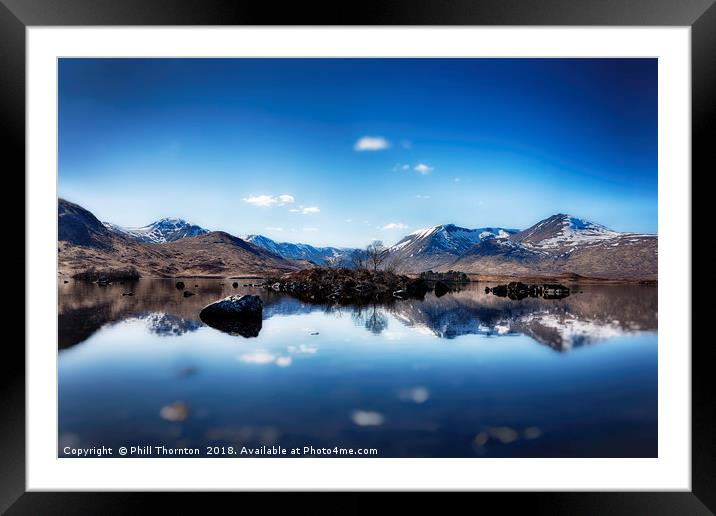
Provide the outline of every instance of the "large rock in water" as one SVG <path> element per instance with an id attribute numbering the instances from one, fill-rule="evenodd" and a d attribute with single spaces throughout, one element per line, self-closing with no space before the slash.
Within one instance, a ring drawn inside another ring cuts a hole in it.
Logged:
<path id="1" fill-rule="evenodd" d="M 406 289 L 407 293 L 410 297 L 414 297 L 418 299 L 422 299 L 425 295 L 429 289 L 427 283 L 422 279 L 416 279 L 411 281 L 406 285 Z"/>
<path id="2" fill-rule="evenodd" d="M 201 320 L 210 326 L 230 334 L 239 335 L 246 337 L 254 337 L 258 335 L 262 325 L 262 315 L 263 303 L 258 295 L 232 295 L 205 306 L 200 313 Z"/>
<path id="3" fill-rule="evenodd" d="M 441 281 L 437 281 L 434 286 L 434 290 L 436 297 L 441 297 L 446 294 L 450 292 L 451 290 L 446 284 Z"/>

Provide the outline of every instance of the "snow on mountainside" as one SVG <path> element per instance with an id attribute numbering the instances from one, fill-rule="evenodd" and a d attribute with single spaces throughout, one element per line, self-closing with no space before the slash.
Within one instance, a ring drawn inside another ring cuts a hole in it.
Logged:
<path id="1" fill-rule="evenodd" d="M 487 275 L 520 275 L 572 273 L 596 278 L 655 280 L 658 274 L 658 235 L 616 232 L 598 224 L 564 214 L 557 214 L 541 221 L 529 228 L 505 239 L 492 239 L 477 244 L 449 265 L 456 270 Z"/>
<path id="2" fill-rule="evenodd" d="M 355 249 L 332 247 L 317 247 L 306 244 L 299 243 L 277 242 L 265 236 L 264 235 L 244 235 L 243 239 L 286 259 L 307 260 L 319 265 L 324 265 L 330 259 L 348 261 L 350 255 Z"/>
<path id="3" fill-rule="evenodd" d="M 619 232 L 613 231 L 601 225 L 565 214 L 556 214 L 511 237 L 512 241 L 517 242 L 529 248 L 536 248 L 542 250 L 556 250 L 560 248 L 594 244 L 620 236 Z"/>
<path id="4" fill-rule="evenodd" d="M 209 233 L 209 231 L 201 227 L 189 223 L 183 219 L 175 218 L 164 218 L 143 227 L 133 228 L 127 228 L 106 222 L 103 222 L 104 226 L 112 231 L 122 234 L 139 241 L 147 243 L 164 243 L 176 241 L 184 238 L 197 236 Z"/>
<path id="5" fill-rule="evenodd" d="M 408 270 L 417 268 L 423 270 L 444 265 L 452 261 L 476 244 L 490 239 L 503 240 L 507 239 L 513 234 L 517 233 L 516 229 L 493 228 L 486 228 L 468 229 L 451 224 L 434 226 L 416 231 L 408 235 L 388 249 L 399 264 L 401 268 Z"/>

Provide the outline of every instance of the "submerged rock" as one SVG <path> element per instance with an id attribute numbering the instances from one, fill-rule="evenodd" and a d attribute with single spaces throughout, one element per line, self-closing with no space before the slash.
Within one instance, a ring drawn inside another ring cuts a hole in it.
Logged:
<path id="1" fill-rule="evenodd" d="M 190 291 L 186 290 L 183 292 L 183 296 L 185 297 L 189 297 L 194 295 L 196 294 Z"/>
<path id="2" fill-rule="evenodd" d="M 257 336 L 262 326 L 262 314 L 263 304 L 259 296 L 253 295 L 232 295 L 205 306 L 200 313 L 200 319 L 208 325 L 227 333 L 249 337 Z"/>
<path id="3" fill-rule="evenodd" d="M 238 286 L 238 282 L 233 282 L 232 285 L 233 288 L 237 288 Z"/>
<path id="4" fill-rule="evenodd" d="M 185 286 L 184 282 L 180 281 L 178 281 L 175 283 L 175 287 L 180 290 L 182 290 L 186 287 Z"/>

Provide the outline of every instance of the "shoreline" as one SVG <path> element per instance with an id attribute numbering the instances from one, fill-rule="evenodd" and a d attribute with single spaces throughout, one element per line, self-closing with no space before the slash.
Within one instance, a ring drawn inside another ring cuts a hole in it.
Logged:
<path id="1" fill-rule="evenodd" d="M 608 284 L 619 285 L 649 285 L 654 286 L 658 285 L 658 279 L 622 278 L 605 278 L 581 276 L 572 274 L 564 275 L 484 275 L 468 273 L 469 283 L 506 283 L 514 281 L 518 281 L 527 283 L 556 282 L 575 284 L 587 284 L 604 285 Z M 244 274 L 227 276 L 205 275 L 146 276 L 141 276 L 135 279 L 124 279 L 120 281 L 158 280 L 179 280 L 183 279 L 198 280 L 265 280 L 276 273 L 268 271 L 265 275 L 253 274 Z M 87 280 L 79 279 L 61 273 L 57 277 L 58 281 L 69 280 L 81 282 L 92 282 Z M 406 273 L 408 277 L 418 278 L 420 273 Z M 447 283 L 452 283 L 446 280 L 440 280 Z"/>

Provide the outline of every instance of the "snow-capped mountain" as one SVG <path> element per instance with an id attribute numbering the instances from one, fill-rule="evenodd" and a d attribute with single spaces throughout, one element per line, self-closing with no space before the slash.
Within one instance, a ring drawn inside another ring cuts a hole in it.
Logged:
<path id="1" fill-rule="evenodd" d="M 241 237 L 245 240 L 286 259 L 304 260 L 312 262 L 318 265 L 325 265 L 329 260 L 334 261 L 337 266 L 342 261 L 348 262 L 350 255 L 355 249 L 332 247 L 317 247 L 307 244 L 298 243 L 278 242 L 262 235 L 251 234 Z"/>
<path id="2" fill-rule="evenodd" d="M 449 266 L 457 270 L 487 275 L 535 275 L 571 273 L 592 277 L 622 279 L 656 279 L 658 272 L 658 239 L 657 235 L 616 232 L 601 225 L 565 214 L 556 214 L 541 221 L 527 229 L 512 235 L 507 239 L 486 240 L 473 246 Z"/>
<path id="3" fill-rule="evenodd" d="M 594 244 L 620 236 L 619 232 L 613 231 L 601 225 L 565 214 L 556 214 L 511 237 L 511 240 L 529 248 L 553 251 L 577 246 Z"/>
<path id="4" fill-rule="evenodd" d="M 484 277 L 521 277 L 576 275 L 592 278 L 645 281 L 658 279 L 658 236 L 654 234 L 626 233 L 618 232 L 596 223 L 559 212 L 522 231 L 497 227 L 470 229 L 451 224 L 439 225 L 413 232 L 391 247 L 387 264 L 399 272 L 412 273 L 455 270 Z M 262 235 L 247 235 L 242 239 L 220 232 L 212 232 L 178 218 L 165 218 L 143 227 L 129 228 L 101 221 L 78 205 L 60 199 L 58 206 L 58 239 L 64 250 L 60 254 L 66 269 L 74 271 L 88 265 L 82 248 L 90 247 L 103 251 L 97 258 L 97 266 L 115 262 L 142 269 L 142 273 L 157 275 L 201 273 L 221 274 L 227 271 L 290 270 L 311 265 L 286 260 L 309 262 L 317 265 L 352 266 L 351 256 L 356 249 L 327 246 L 320 247 L 299 243 L 277 242 Z"/>
<path id="5" fill-rule="evenodd" d="M 130 227 L 124 227 L 106 222 L 103 222 L 104 226 L 112 231 L 123 234 L 141 242 L 150 243 L 163 243 L 176 241 L 184 238 L 197 236 L 209 233 L 208 230 L 179 218 L 163 218 L 146 226 L 134 228 Z"/>
<path id="6" fill-rule="evenodd" d="M 486 228 L 468 229 L 451 224 L 434 226 L 416 231 L 408 235 L 389 248 L 392 255 L 401 268 L 408 270 L 416 267 L 421 270 L 425 270 L 442 266 L 454 261 L 469 249 L 476 244 L 489 239 L 499 239 L 503 241 L 519 231 L 515 229 L 495 228 Z"/>

